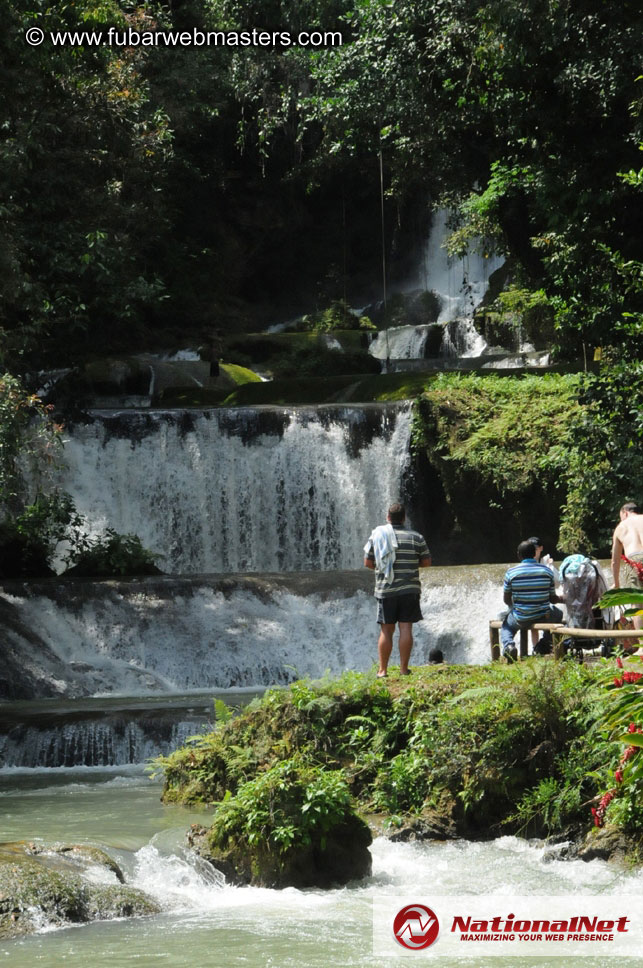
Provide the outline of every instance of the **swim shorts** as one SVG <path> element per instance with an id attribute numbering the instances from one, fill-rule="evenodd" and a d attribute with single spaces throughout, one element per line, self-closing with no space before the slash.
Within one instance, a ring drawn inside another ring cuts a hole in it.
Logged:
<path id="1" fill-rule="evenodd" d="M 398 622 L 415 623 L 422 620 L 422 615 L 420 607 L 420 598 L 418 594 L 403 594 L 378 599 L 377 623 L 382 624 L 394 624 Z"/>
<path id="2" fill-rule="evenodd" d="M 626 562 L 623 562 L 627 587 L 643 588 L 643 581 L 637 569 Z M 637 553 L 627 556 L 632 560 L 643 564 L 643 553 Z"/>

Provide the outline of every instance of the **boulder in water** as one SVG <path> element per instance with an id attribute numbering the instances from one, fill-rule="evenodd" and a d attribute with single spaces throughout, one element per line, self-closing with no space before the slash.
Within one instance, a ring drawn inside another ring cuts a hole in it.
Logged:
<path id="1" fill-rule="evenodd" d="M 352 809 L 348 788 L 340 771 L 326 771 L 289 760 L 281 763 L 240 787 L 236 795 L 225 800 L 219 805 L 211 828 L 193 827 L 188 834 L 189 844 L 234 884 L 280 888 L 291 886 L 299 888 L 339 886 L 371 874 L 371 856 L 368 849 L 372 839 L 368 825 Z"/>
<path id="2" fill-rule="evenodd" d="M 78 858 L 84 853 L 86 866 L 106 866 L 118 880 L 119 867 L 113 863 L 105 864 L 106 854 L 97 848 L 72 846 L 66 849 L 62 844 L 52 850 L 34 850 L 33 845 L 19 844 L 0 844 L 0 940 L 31 934 L 49 927 L 59 927 L 98 920 L 158 914 L 159 906 L 142 891 L 120 884 L 96 883 L 85 880 L 78 870 Z M 42 861 L 56 855 L 60 861 L 57 870 Z M 76 860 L 66 859 L 69 870 L 65 870 L 65 853 L 77 854 Z"/>

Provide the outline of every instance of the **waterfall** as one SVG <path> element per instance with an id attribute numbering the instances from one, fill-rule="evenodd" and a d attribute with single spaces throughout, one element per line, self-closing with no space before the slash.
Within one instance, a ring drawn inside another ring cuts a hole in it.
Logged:
<path id="1" fill-rule="evenodd" d="M 447 225 L 449 214 L 447 210 L 441 209 L 435 212 L 429 236 L 423 254 L 418 274 L 411 287 L 416 289 L 418 285 L 425 289 L 430 289 L 438 293 L 443 305 L 437 322 L 446 322 L 462 317 L 470 317 L 485 294 L 491 273 L 503 264 L 504 258 L 497 256 L 486 257 L 479 252 L 472 252 L 463 258 L 452 258 L 447 254 L 444 243 L 449 233 Z"/>
<path id="2" fill-rule="evenodd" d="M 310 572 L 298 574 L 154 577 L 132 581 L 65 579 L 37 582 L 4 582 L 0 594 L 7 629 L 4 644 L 6 667 L 28 672 L 18 703 L 0 703 L 0 767 L 46 768 L 79 765 L 92 767 L 142 763 L 150 756 L 176 748 L 212 718 L 211 691 L 226 690 L 226 701 L 239 701 L 240 694 L 305 677 L 336 676 L 349 669 L 365 672 L 374 667 L 377 631 L 372 572 L 362 571 Z M 426 665 L 431 649 L 440 647 L 449 663 L 481 663 L 489 660 L 488 620 L 502 607 L 501 586 L 505 566 L 427 568 L 421 572 L 423 621 L 415 626 L 413 664 Z M 6 684 L 0 674 L 0 699 L 12 697 L 2 690 Z"/>
<path id="3" fill-rule="evenodd" d="M 382 521 L 387 505 L 400 495 L 403 477 L 409 466 L 410 405 L 368 405 L 355 408 L 341 406 L 193 411 L 153 411 L 93 412 L 89 423 L 71 426 L 65 441 L 66 468 L 61 472 L 60 485 L 70 493 L 93 534 L 109 526 L 122 533 L 137 533 L 145 547 L 161 556 L 160 568 L 175 573 L 325 570 L 360 567 L 364 541 L 376 523 Z"/>
<path id="4" fill-rule="evenodd" d="M 34 769 L 81 766 L 90 767 L 104 767 L 145 763 L 152 756 L 170 752 L 184 744 L 188 737 L 197 733 L 209 717 L 205 714 L 200 720 L 154 721 L 143 723 L 131 722 L 129 713 L 127 717 L 91 720 L 82 722 L 62 722 L 57 726 L 37 726 L 24 723 L 11 728 L 7 734 L 0 737 L 0 767 Z"/>
<path id="5" fill-rule="evenodd" d="M 369 346 L 369 353 L 379 359 L 414 359 L 423 358 L 428 333 L 433 324 L 423 324 L 415 326 L 409 325 L 389 328 L 378 332 L 377 336 Z"/>
<path id="6" fill-rule="evenodd" d="M 31 693 L 22 692 L 23 699 L 42 696 L 41 681 L 54 682 L 58 697 L 169 695 L 216 689 L 260 687 L 308 676 L 319 678 L 329 671 L 334 676 L 347 669 L 367 671 L 375 658 L 377 631 L 372 574 L 364 568 L 360 571 L 274 575 L 167 577 L 106 582 L 60 579 L 54 582 L 5 583 L 0 595 L 4 608 L 14 613 L 6 639 L 7 661 L 28 668 L 35 684 Z M 425 620 L 416 627 L 414 661 L 425 665 L 432 647 L 440 647 L 450 663 L 480 663 L 489 659 L 488 621 L 502 607 L 501 584 L 504 566 L 473 566 L 469 568 L 433 568 L 422 571 L 421 604 Z"/>
<path id="7" fill-rule="evenodd" d="M 471 318 L 459 319 L 447 322 L 444 326 L 440 355 L 444 357 L 475 358 L 482 356 L 487 349 L 487 344 L 483 336 L 477 331 Z"/>

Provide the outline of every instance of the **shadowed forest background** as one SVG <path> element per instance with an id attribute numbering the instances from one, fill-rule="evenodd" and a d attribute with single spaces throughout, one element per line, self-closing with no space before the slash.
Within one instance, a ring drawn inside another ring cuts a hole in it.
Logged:
<path id="1" fill-rule="evenodd" d="M 174 350 L 219 330 L 229 362 L 248 364 L 232 340 L 296 316 L 376 303 L 383 295 L 382 257 L 390 293 L 407 278 L 437 207 L 452 212 L 449 252 L 462 255 L 474 247 L 507 259 L 483 324 L 506 328 L 529 319 L 559 364 L 583 375 L 532 394 L 518 378 L 499 393 L 496 382 L 427 389 L 418 408 L 416 443 L 442 471 L 452 507 L 474 488 L 478 508 L 517 506 L 533 499 L 533 485 L 553 492 L 547 520 L 561 527 L 558 548 L 604 551 L 618 506 L 637 495 L 643 462 L 641 455 L 642 208 L 640 3 L 581 0 L 539 2 L 448 0 L 257 2 L 188 0 L 162 4 L 82 0 L 51 4 L 2 1 L 1 67 L 0 365 L 26 392 L 38 389 L 38 372 L 146 350 Z M 119 30 L 314 29 L 342 32 L 343 45 L 324 49 L 289 48 L 28 46 L 23 33 L 33 25 L 49 30 Z M 530 441 L 510 422 L 527 407 L 539 434 Z M 31 504 L 9 487 L 3 502 L 6 518 Z M 5 440 L 17 440 L 18 429 L 5 418 Z"/>

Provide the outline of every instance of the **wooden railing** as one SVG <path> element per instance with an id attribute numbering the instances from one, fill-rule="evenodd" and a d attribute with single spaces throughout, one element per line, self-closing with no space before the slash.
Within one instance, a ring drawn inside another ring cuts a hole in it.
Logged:
<path id="1" fill-rule="evenodd" d="M 643 647 L 643 630 L 622 630 L 589 629 L 568 627 L 560 623 L 536 623 L 530 627 L 540 631 L 548 630 L 552 633 L 553 645 L 553 654 L 555 658 L 562 658 L 564 651 L 563 641 L 569 637 L 576 640 L 625 640 L 640 639 Z M 499 620 L 490 620 L 489 625 L 489 631 L 491 654 L 492 660 L 497 660 L 501 657 L 500 636 L 500 629 L 503 623 Z M 528 656 L 528 629 L 520 629 L 518 651 L 520 659 Z"/>

